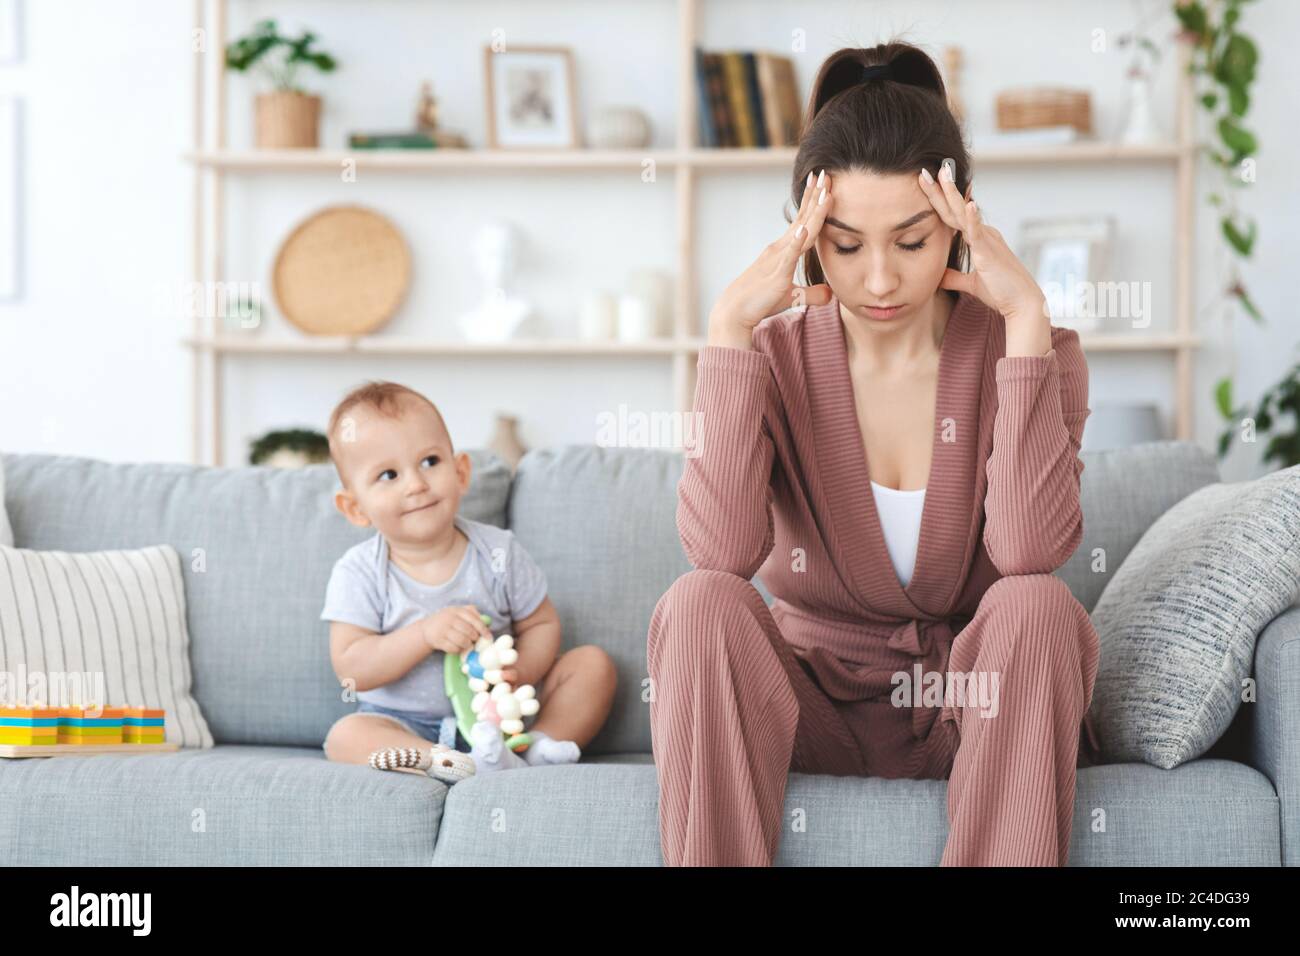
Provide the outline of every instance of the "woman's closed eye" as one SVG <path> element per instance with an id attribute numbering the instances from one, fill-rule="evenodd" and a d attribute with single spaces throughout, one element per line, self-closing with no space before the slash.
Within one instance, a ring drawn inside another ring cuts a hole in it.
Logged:
<path id="1" fill-rule="evenodd" d="M 908 251 L 918 251 L 926 246 L 926 239 L 922 239 L 914 243 L 897 243 L 898 248 Z M 837 253 L 841 255 L 849 255 L 857 251 L 861 248 L 861 244 L 847 247 L 834 243 L 834 247 Z"/>

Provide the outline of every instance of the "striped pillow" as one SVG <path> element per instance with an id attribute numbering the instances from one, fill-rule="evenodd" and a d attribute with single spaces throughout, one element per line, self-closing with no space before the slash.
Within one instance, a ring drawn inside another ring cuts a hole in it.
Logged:
<path id="1" fill-rule="evenodd" d="M 179 555 L 169 544 L 138 549 L 76 553 L 0 547 L 0 703 L 7 705 L 42 702 L 54 705 L 142 705 L 166 709 L 166 740 L 191 748 L 212 748 L 214 740 L 192 694 L 185 598 Z"/>

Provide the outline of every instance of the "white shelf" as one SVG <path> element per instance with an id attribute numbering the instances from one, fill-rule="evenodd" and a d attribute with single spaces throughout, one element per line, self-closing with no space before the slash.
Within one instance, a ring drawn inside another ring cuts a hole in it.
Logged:
<path id="1" fill-rule="evenodd" d="M 182 345 L 199 350 L 231 354 L 293 355 L 472 356 L 551 356 L 636 357 L 687 354 L 697 354 L 708 342 L 703 338 L 649 340 L 644 342 L 597 342 L 574 339 L 523 339 L 500 343 L 478 343 L 462 341 L 438 341 L 382 336 L 335 336 L 315 338 L 253 337 L 241 338 L 237 336 L 191 337 L 181 338 Z M 1085 352 L 1157 352 L 1199 347 L 1200 338 L 1171 332 L 1139 335 L 1123 333 L 1081 334 L 1080 341 Z"/>
<path id="2" fill-rule="evenodd" d="M 603 150 L 597 149 L 527 150 L 483 149 L 360 149 L 205 150 L 183 153 L 183 160 L 201 167 L 232 173 L 265 173 L 318 170 L 336 172 L 350 161 L 359 169 L 405 172 L 517 171 L 617 169 L 640 170 L 646 160 L 653 160 L 658 168 L 688 168 L 704 170 L 768 169 L 789 171 L 797 153 L 793 147 L 776 148 Z M 1173 163 L 1179 159 L 1185 150 L 1176 143 L 1130 146 L 1101 142 L 1083 142 L 1064 146 L 990 150 L 971 154 L 974 165 L 1018 166 L 1023 165 L 1135 162 Z"/>
<path id="3" fill-rule="evenodd" d="M 337 336 L 299 339 L 249 336 L 245 338 L 235 336 L 191 337 L 180 340 L 188 347 L 213 352 L 274 355 L 485 356 L 563 356 L 638 357 L 696 353 L 705 343 L 702 339 L 676 340 L 672 339 L 650 340 L 642 342 L 594 341 L 571 339 L 522 339 L 499 343 L 479 343 L 464 341 L 435 341 L 383 336 Z"/>

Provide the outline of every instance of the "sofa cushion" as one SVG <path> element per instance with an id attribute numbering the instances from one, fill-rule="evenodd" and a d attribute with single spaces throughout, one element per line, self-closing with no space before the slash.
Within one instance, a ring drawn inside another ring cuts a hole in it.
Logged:
<path id="1" fill-rule="evenodd" d="M 1215 457 L 1195 443 L 1184 441 L 1158 441 L 1117 449 L 1082 453 L 1081 501 L 1084 518 L 1083 539 L 1072 557 L 1057 572 L 1086 610 L 1092 611 L 1104 588 L 1147 528 L 1171 506 L 1203 486 L 1220 481 Z"/>
<path id="2" fill-rule="evenodd" d="M 676 486 L 681 474 L 682 456 L 669 450 L 575 445 L 531 451 L 520 461 L 511 490 L 508 525 L 546 574 L 552 599 L 561 616 L 563 647 L 594 643 L 609 652 L 618 669 L 618 685 L 610 719 L 584 752 L 650 751 L 649 715 L 645 695 L 648 678 L 645 654 L 647 629 L 655 604 L 676 578 L 690 569 L 675 529 Z"/>
<path id="3" fill-rule="evenodd" d="M 91 552 L 38 551 L 0 546 L 0 676 L 8 686 L 0 691 L 0 706 L 141 706 L 164 709 L 166 740 L 187 747 L 212 747 L 213 741 L 207 722 L 193 697 L 184 587 L 179 557 L 171 545 Z"/>
<path id="4" fill-rule="evenodd" d="M 434 858 L 435 865 L 462 866 L 531 865 L 655 866 L 662 862 L 658 836 L 657 769 L 638 755 L 610 755 L 603 761 L 477 776 L 454 786 L 447 795 Z M 1119 764 L 1079 769 L 1069 861 L 1070 866 L 1277 866 L 1280 858 L 1278 795 L 1266 777 L 1241 763 L 1206 759 L 1164 772 L 1142 764 Z M 937 866 L 948 836 L 946 781 L 843 777 L 791 773 L 787 785 L 784 818 L 789 822 L 800 809 L 803 828 L 783 831 L 776 864 L 793 866 Z"/>
<path id="5" fill-rule="evenodd" d="M 325 760 L 321 749 L 220 745 L 208 750 L 185 750 L 174 754 L 73 756 L 0 760 L 0 841 L 8 866 L 211 866 L 396 865 L 427 866 L 431 862 L 447 787 L 425 775 L 405 771 L 379 772 L 363 765 L 343 765 Z"/>
<path id="6" fill-rule="evenodd" d="M 1105 589 L 1092 616 L 1100 641 L 1100 664 L 1090 711 L 1107 760 L 1141 760 L 1166 770 L 1205 753 L 1227 730 L 1243 699 L 1243 685 L 1252 672 L 1256 636 L 1300 593 L 1300 468 L 1299 464 L 1252 481 L 1210 485 L 1193 493 L 1165 513 L 1148 529 Z"/>
<path id="7" fill-rule="evenodd" d="M 5 504 L 5 477 L 3 459 L 0 457 L 0 545 L 13 546 L 14 540 L 12 531 Z"/>
<path id="8" fill-rule="evenodd" d="M 328 658 L 328 624 L 318 619 L 331 569 L 340 554 L 374 532 L 351 525 L 332 506 L 339 479 L 330 463 L 289 470 L 266 466 L 215 467 L 157 463 L 112 463 L 86 458 L 31 454 L 4 455 L 8 484 L 7 499 L 17 545 L 24 548 L 87 551 L 169 544 L 180 554 L 187 600 L 195 697 L 217 742 L 320 746 L 333 721 L 356 708 L 345 700 Z M 474 477 L 460 507 L 466 516 L 503 527 L 511 473 L 491 452 L 470 450 Z"/>

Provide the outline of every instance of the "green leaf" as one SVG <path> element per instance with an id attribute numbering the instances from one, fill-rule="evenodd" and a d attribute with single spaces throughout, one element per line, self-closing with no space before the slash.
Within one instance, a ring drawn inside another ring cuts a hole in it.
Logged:
<path id="1" fill-rule="evenodd" d="M 1249 96 L 1245 87 L 1234 85 L 1228 88 L 1229 100 L 1229 109 L 1234 116 L 1241 117 L 1248 111 L 1249 105 Z"/>
<path id="2" fill-rule="evenodd" d="M 1221 221 L 1222 232 L 1227 240 L 1241 256 L 1248 257 L 1251 253 L 1251 248 L 1254 238 L 1254 227 L 1253 223 L 1248 235 L 1241 233 L 1230 219 L 1225 217 Z"/>
<path id="3" fill-rule="evenodd" d="M 1217 454 L 1220 459 L 1224 458 L 1227 453 L 1230 441 L 1235 433 L 1234 429 L 1230 429 L 1226 430 L 1219 436 Z"/>
<path id="4" fill-rule="evenodd" d="M 1241 127 L 1230 116 L 1224 116 L 1219 120 L 1218 131 L 1222 140 L 1234 152 L 1233 165 L 1241 159 L 1254 153 L 1257 147 L 1257 143 L 1253 134 Z"/>
<path id="5" fill-rule="evenodd" d="M 1194 2 L 1184 5 L 1174 7 L 1174 11 L 1183 28 L 1196 34 L 1200 37 L 1206 33 L 1207 19 L 1205 8 L 1198 0 Z"/>
<path id="6" fill-rule="evenodd" d="M 1207 109 L 1214 109 L 1217 104 L 1218 100 L 1217 94 L 1213 92 L 1209 92 L 1202 95 L 1201 100 L 1202 105 Z"/>
<path id="7" fill-rule="evenodd" d="M 1238 298 L 1242 306 L 1257 324 L 1263 324 L 1264 322 L 1262 315 L 1244 288 L 1241 288 L 1238 292 Z"/>
<path id="8" fill-rule="evenodd" d="M 1215 77 L 1226 86 L 1244 86 L 1253 81 L 1257 62 L 1257 52 L 1253 41 L 1243 34 L 1232 33 L 1220 57 L 1215 65 Z"/>
<path id="9" fill-rule="evenodd" d="M 1216 405 L 1222 416 L 1226 419 L 1234 418 L 1231 398 L 1232 382 L 1229 377 L 1224 377 L 1217 384 L 1215 388 L 1215 395 Z"/>

